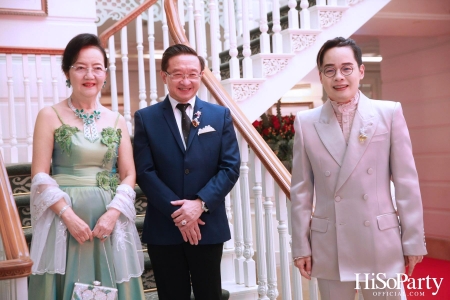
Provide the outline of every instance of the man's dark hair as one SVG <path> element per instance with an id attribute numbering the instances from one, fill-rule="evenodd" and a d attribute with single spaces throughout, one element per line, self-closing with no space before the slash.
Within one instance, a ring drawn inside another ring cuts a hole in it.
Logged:
<path id="1" fill-rule="evenodd" d="M 355 40 L 351 39 L 350 38 L 346 39 L 342 37 L 336 37 L 336 38 L 326 41 L 319 51 L 317 57 L 316 61 L 318 69 L 320 70 L 323 63 L 323 59 L 326 52 L 331 49 L 335 47 L 350 47 L 352 50 L 354 54 L 355 59 L 359 68 L 362 64 L 362 53 L 360 47 L 356 45 Z"/>
<path id="2" fill-rule="evenodd" d="M 79 53 L 83 48 L 90 47 L 95 47 L 99 49 L 103 55 L 104 59 L 104 66 L 107 67 L 107 56 L 105 50 L 102 46 L 100 39 L 96 35 L 88 33 L 84 33 L 76 36 L 70 40 L 65 49 L 63 54 L 62 61 L 62 70 L 66 75 L 69 71 L 71 66 L 77 61 Z"/>
<path id="3" fill-rule="evenodd" d="M 168 47 L 164 52 L 162 58 L 161 65 L 161 69 L 163 72 L 167 72 L 168 65 L 170 58 L 180 55 L 191 55 L 196 56 L 199 60 L 201 68 L 201 71 L 203 71 L 205 67 L 205 63 L 203 57 L 199 56 L 195 50 L 183 44 L 175 44 L 175 45 Z"/>

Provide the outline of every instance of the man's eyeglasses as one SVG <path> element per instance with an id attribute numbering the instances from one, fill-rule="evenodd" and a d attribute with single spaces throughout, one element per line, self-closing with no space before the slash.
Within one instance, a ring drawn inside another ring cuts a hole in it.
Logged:
<path id="1" fill-rule="evenodd" d="M 326 77 L 331 78 L 335 76 L 336 75 L 337 69 L 333 67 L 329 66 L 330 67 L 325 67 L 322 71 L 322 72 Z M 353 67 L 351 66 L 342 66 L 340 69 L 340 71 L 343 76 L 347 76 L 351 75 L 353 71 Z"/>
<path id="2" fill-rule="evenodd" d="M 75 72 L 76 73 L 80 75 L 86 75 L 90 69 L 92 73 L 93 74 L 97 76 L 101 76 L 104 75 L 107 70 L 107 68 L 105 68 L 102 66 L 97 66 L 92 68 L 88 68 L 83 66 L 71 66 L 71 68 L 73 68 Z"/>
<path id="3" fill-rule="evenodd" d="M 191 81 L 195 81 L 199 79 L 202 75 L 200 72 L 200 74 L 194 73 L 187 74 L 177 73 L 170 74 L 167 72 L 163 72 L 168 76 L 174 81 L 180 81 L 186 78 Z"/>

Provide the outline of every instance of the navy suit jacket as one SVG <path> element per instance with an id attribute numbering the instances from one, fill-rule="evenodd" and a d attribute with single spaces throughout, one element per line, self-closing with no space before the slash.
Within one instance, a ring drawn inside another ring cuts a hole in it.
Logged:
<path id="1" fill-rule="evenodd" d="M 207 224 L 200 226 L 202 237 L 198 244 L 215 244 L 224 242 L 230 239 L 230 232 L 225 207 L 225 197 L 235 184 L 239 176 L 240 158 L 238 145 L 229 109 L 213 104 L 208 103 L 196 98 L 194 112 L 200 111 L 199 126 L 195 128 L 192 124 L 186 150 L 184 146 L 182 140 L 169 99 L 167 96 L 164 101 L 137 111 L 135 115 L 134 155 L 138 184 L 147 197 L 148 202 L 142 238 L 143 242 L 154 245 L 172 245 L 184 243 L 181 233 L 171 218 L 171 214 L 181 207 L 171 205 L 171 201 L 183 199 L 194 200 L 200 197 L 210 210 L 199 217 Z M 209 125 L 216 130 L 198 135 L 199 129 Z"/>

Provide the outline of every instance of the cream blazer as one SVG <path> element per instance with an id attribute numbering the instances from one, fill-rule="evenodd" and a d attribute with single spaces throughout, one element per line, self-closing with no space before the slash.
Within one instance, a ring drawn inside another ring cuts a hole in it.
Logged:
<path id="1" fill-rule="evenodd" d="M 396 102 L 372 100 L 361 94 L 347 146 L 330 101 L 322 106 L 311 110 L 299 112 L 296 117 L 291 191 L 292 245 L 292 257 L 312 256 L 312 276 L 325 279 L 347 281 L 356 281 L 355 273 L 385 273 L 390 277 L 395 277 L 397 273 L 404 272 L 404 255 L 426 255 L 424 237 L 423 212 L 417 172 L 415 166 L 409 134 L 400 103 Z M 395 207 L 390 194 L 390 178 L 395 184 Z M 362 127 L 367 137 L 362 143 L 359 139 L 360 131 Z M 317 195 L 313 204 L 314 191 Z"/>

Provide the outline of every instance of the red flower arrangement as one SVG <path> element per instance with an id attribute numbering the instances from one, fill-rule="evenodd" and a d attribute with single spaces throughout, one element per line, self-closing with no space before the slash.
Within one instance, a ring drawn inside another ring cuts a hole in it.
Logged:
<path id="1" fill-rule="evenodd" d="M 295 115 L 281 116 L 281 112 L 280 107 L 281 103 L 279 99 L 277 103 L 277 115 L 265 114 L 261 115 L 261 120 L 257 120 L 252 123 L 254 127 L 275 153 L 280 160 L 284 163 L 288 170 L 291 170 L 292 159 L 293 138 L 295 134 L 294 125 Z"/>

